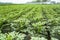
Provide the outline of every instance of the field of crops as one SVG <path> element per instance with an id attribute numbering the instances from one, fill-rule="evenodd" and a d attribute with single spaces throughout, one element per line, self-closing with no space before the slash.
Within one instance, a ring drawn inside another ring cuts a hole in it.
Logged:
<path id="1" fill-rule="evenodd" d="M 31 5 L 25 4 L 27 5 L 0 5 L 0 40 L 12 40 L 15 36 L 15 34 L 17 38 L 18 36 L 18 38 L 15 39 L 17 40 L 22 40 L 21 37 L 22 39 L 21 34 L 22 33 L 17 33 L 21 31 L 24 32 L 28 31 L 32 37 L 32 39 L 31 40 L 45 40 L 46 39 L 46 36 L 39 33 L 47 34 L 45 28 L 46 27 L 48 27 L 48 29 L 51 33 L 52 40 L 60 40 L 60 5 L 56 4 L 58 5 L 42 5 L 36 4 L 38 5 L 33 4 L 35 5 Z M 17 32 L 16 33 L 16 35 L 14 32 L 13 31 Z M 6 33 L 7 33 L 7 37 L 6 38 Z M 5 34 L 3 34 L 4 32 Z M 36 38 L 34 38 L 35 36 Z M 9 33 L 8 34 L 8 32 L 9 32 Z M 12 33 L 11 34 L 11 32 L 12 32 Z M 14 36 L 11 36 L 12 35 Z M 19 36 L 19 35 L 20 35 L 21 36 Z M 38 36 L 39 37 L 37 37 L 37 36 Z M 41 36 L 41 39 L 40 38 Z M 19 39 L 19 38 L 20 38 L 21 39 Z M 44 38 L 45 38 L 45 39 L 44 39 Z"/>

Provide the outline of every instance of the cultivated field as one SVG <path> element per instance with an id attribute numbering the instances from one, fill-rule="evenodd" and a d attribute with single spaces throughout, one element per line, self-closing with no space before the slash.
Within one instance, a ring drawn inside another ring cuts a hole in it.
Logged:
<path id="1" fill-rule="evenodd" d="M 26 4 L 25 5 L 24 4 L 23 5 L 21 4 L 21 5 L 14 5 L 12 4 L 12 5 L 0 5 L 0 30 L 1 32 L 0 33 L 1 36 L 0 36 L 1 38 L 0 38 L 1 40 L 12 40 L 15 36 L 13 34 L 15 34 L 16 33 L 16 37 L 18 37 L 18 38 L 16 38 L 16 40 L 23 40 L 21 39 L 21 32 L 25 32 L 28 31 L 30 33 L 31 36 L 34 36 L 34 37 L 32 37 L 32 40 L 45 40 L 45 39 L 48 39 L 45 37 L 46 36 L 39 33 L 42 33 L 47 35 L 46 30 L 45 30 L 45 27 L 48 27 L 48 30 L 50 30 L 51 33 L 51 37 L 54 38 L 54 40 L 56 40 L 59 39 L 60 40 L 60 5 L 57 4 L 57 5 L 39 5 L 38 3 L 36 6 L 35 4 L 29 4 L 30 5 Z M 6 34 L 3 34 L 3 33 L 7 33 L 7 37 L 6 37 Z M 15 33 L 11 31 L 17 31 Z M 41 39 L 39 37 L 44 37 Z M 12 37 L 11 35 L 13 35 Z M 35 39 L 34 37 L 36 37 Z M 20 31 L 22 31 L 20 32 Z M 12 34 L 10 35 L 10 34 Z M 37 36 L 39 36 L 37 37 Z M 11 32 L 12 32 L 12 33 Z M 19 32 L 19 33 L 18 33 Z M 19 36 L 20 35 L 20 36 Z M 20 38 L 20 39 L 19 38 Z M 45 39 L 44 38 L 45 38 Z"/>

